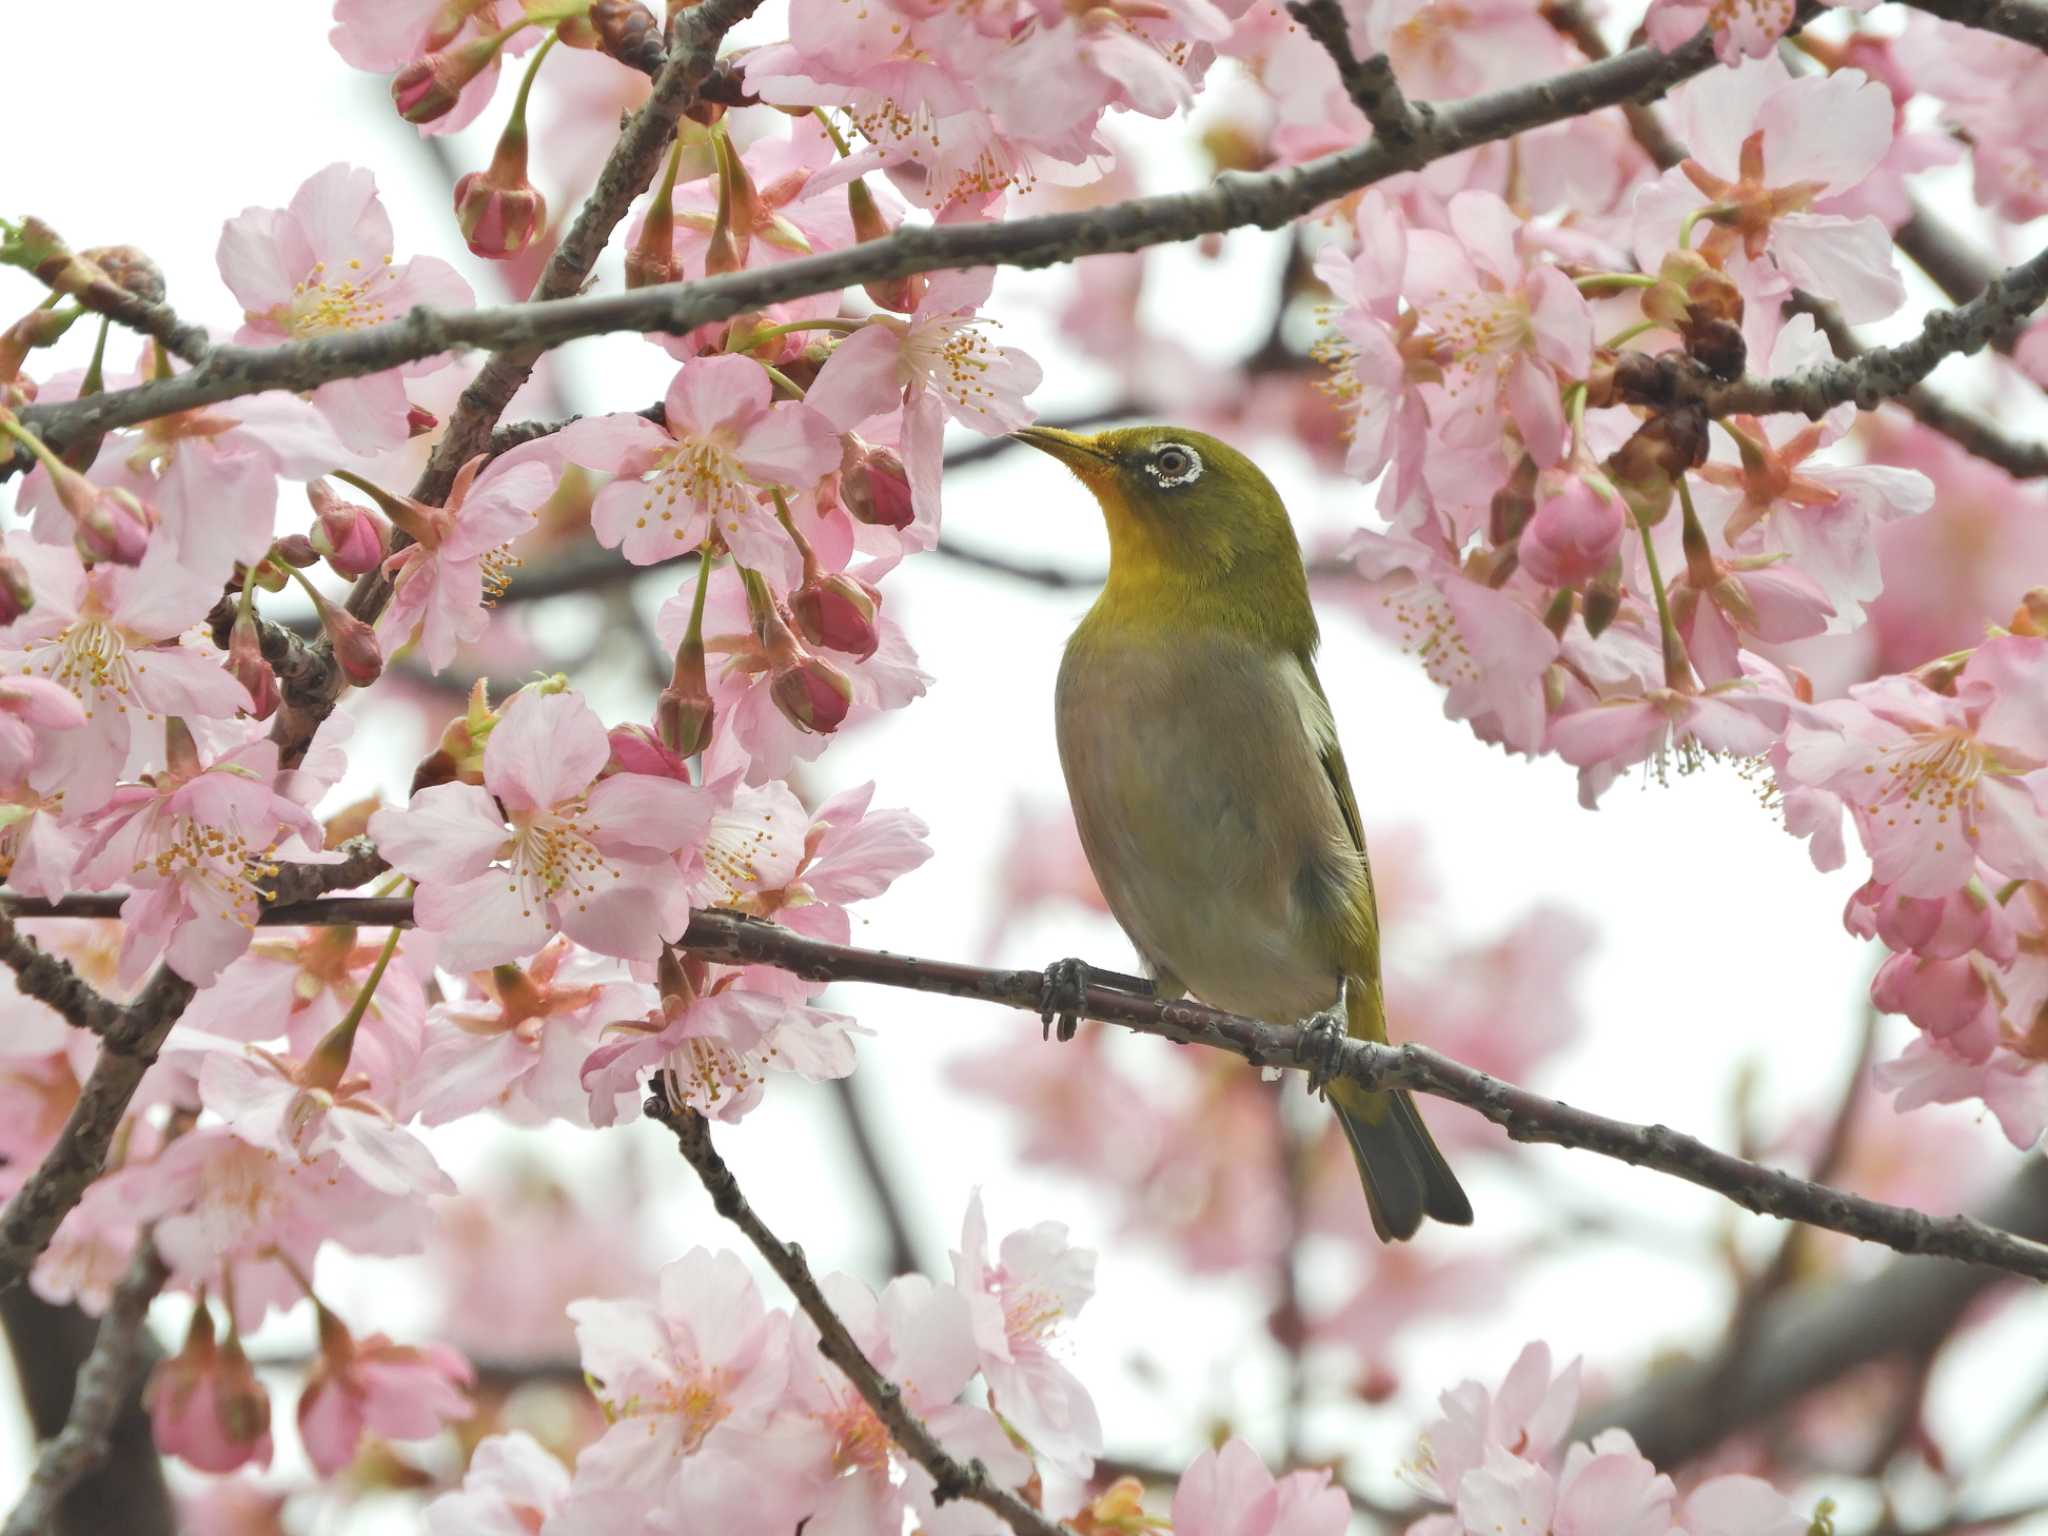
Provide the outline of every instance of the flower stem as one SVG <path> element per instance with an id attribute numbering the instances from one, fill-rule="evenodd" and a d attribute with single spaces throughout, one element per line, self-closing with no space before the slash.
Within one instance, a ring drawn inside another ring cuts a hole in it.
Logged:
<path id="1" fill-rule="evenodd" d="M 1688 692 L 1692 690 L 1691 666 L 1682 640 L 1678 633 L 1663 583 L 1650 525 L 1638 518 L 1637 523 L 1641 535 L 1648 573 L 1660 625 L 1666 686 L 1675 691 Z"/>
<path id="2" fill-rule="evenodd" d="M 774 385 L 793 399 L 802 400 L 805 392 L 803 388 L 774 366 L 764 363 L 760 365 L 765 369 Z"/>
<path id="3" fill-rule="evenodd" d="M 1648 274 L 1615 272 L 1591 274 L 1575 279 L 1575 284 L 1583 294 L 1605 289 L 1647 288 L 1655 286 L 1660 279 Z"/>
<path id="4" fill-rule="evenodd" d="M 1601 343 L 1603 349 L 1617 349 L 1640 335 L 1663 328 L 1661 321 L 1644 320 L 1623 329 Z"/>
<path id="5" fill-rule="evenodd" d="M 513 104 L 505 131 L 509 133 L 516 128 L 523 139 L 525 131 L 525 115 L 530 93 L 541 64 L 559 40 L 559 28 L 551 31 L 535 52 L 527 66 Z"/>
<path id="6" fill-rule="evenodd" d="M 0 410 L 0 433 L 4 433 L 26 446 L 42 465 L 54 475 L 69 469 L 35 434 L 23 426 L 9 413 Z"/>
<path id="7" fill-rule="evenodd" d="M 830 331 L 842 334 L 852 334 L 863 328 L 867 322 L 863 319 L 847 318 L 827 318 L 792 322 L 771 326 L 737 339 L 728 339 L 725 350 L 736 353 L 747 352 L 764 343 L 789 334 L 810 331 Z"/>
<path id="8" fill-rule="evenodd" d="M 824 109 L 820 107 L 813 109 L 814 114 L 833 144 L 838 155 L 846 158 L 851 152 L 845 139 Z"/>
<path id="9" fill-rule="evenodd" d="M 90 361 L 79 387 L 79 398 L 100 393 L 104 391 L 104 359 L 111 323 L 108 317 L 102 316 Z M 156 352 L 163 370 L 158 377 L 169 377 L 169 368 L 160 342 Z"/>
<path id="10" fill-rule="evenodd" d="M 317 1086 L 331 1090 L 338 1085 L 346 1071 L 357 1032 L 398 944 L 402 930 L 395 927 L 390 930 L 386 940 L 347 1014 L 318 1044 L 307 1064 L 305 1086 Z"/>

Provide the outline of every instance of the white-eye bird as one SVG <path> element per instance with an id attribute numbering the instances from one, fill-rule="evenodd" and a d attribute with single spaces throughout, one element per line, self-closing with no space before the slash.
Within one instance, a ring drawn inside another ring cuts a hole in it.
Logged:
<path id="1" fill-rule="evenodd" d="M 1057 742 L 1083 847 L 1110 909 L 1128 934 L 1161 996 L 1191 993 L 1213 1006 L 1278 1022 L 1334 1012 L 1349 1035 L 1386 1041 L 1376 907 L 1360 815 L 1313 658 L 1319 637 L 1297 540 L 1279 493 L 1251 460 L 1209 435 L 1172 427 L 1135 427 L 1088 435 L 1031 426 L 1014 435 L 1060 460 L 1095 494 L 1107 523 L 1112 555 L 1107 584 L 1067 645 L 1057 683 Z M 1340 1079 L 1326 1089 L 1355 1155 L 1376 1231 L 1384 1241 L 1411 1238 L 1425 1218 L 1469 1225 L 1472 1208 L 1405 1091 L 1370 1092 Z"/>

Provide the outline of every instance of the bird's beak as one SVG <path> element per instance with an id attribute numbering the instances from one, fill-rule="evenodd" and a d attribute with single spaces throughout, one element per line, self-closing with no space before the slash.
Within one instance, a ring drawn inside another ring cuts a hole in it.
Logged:
<path id="1" fill-rule="evenodd" d="M 1099 447 L 1094 437 L 1051 427 L 1028 426 L 1011 433 L 1013 438 L 1037 448 L 1062 462 L 1077 473 L 1084 473 L 1090 469 L 1100 470 L 1110 462 L 1110 456 Z"/>

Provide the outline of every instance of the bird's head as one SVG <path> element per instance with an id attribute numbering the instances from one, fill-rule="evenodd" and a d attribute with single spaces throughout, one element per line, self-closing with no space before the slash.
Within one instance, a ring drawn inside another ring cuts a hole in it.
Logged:
<path id="1" fill-rule="evenodd" d="M 1108 526 L 1112 551 L 1112 582 L 1164 577 L 1205 581 L 1259 576 L 1268 566 L 1299 581 L 1300 554 L 1285 507 L 1271 482 L 1248 457 L 1210 435 L 1178 427 L 1144 425 L 1088 435 L 1047 427 L 1025 427 L 1012 435 L 1061 461 L 1096 495 Z"/>

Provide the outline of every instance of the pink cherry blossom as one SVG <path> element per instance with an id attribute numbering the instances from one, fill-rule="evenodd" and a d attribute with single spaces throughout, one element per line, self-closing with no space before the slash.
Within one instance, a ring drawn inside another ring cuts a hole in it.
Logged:
<path id="1" fill-rule="evenodd" d="M 598 779 L 611 754 L 604 726 L 578 696 L 527 691 L 513 698 L 491 730 L 483 752 L 483 784 L 449 783 L 418 790 L 406 808 L 381 810 L 371 819 L 370 832 L 389 861 L 419 882 L 415 908 L 419 924 L 441 936 L 441 962 L 454 970 L 479 969 L 532 954 L 557 930 L 601 953 L 653 960 L 664 935 L 679 935 L 688 920 L 688 891 L 675 872 L 674 855 L 700 840 L 712 807 L 700 790 L 665 777 L 629 773 Z"/>
<path id="2" fill-rule="evenodd" d="M 261 738 L 213 759 L 174 762 L 150 784 L 123 785 L 82 822 L 87 835 L 79 857 L 78 878 L 101 889 L 121 883 L 133 888 L 121 911 L 125 931 L 119 972 L 126 984 L 135 984 L 160 954 L 177 974 L 203 987 L 248 948 L 264 897 L 261 882 L 273 869 L 273 855 L 291 841 L 316 850 L 323 839 L 320 827 L 296 801 L 276 791 L 278 746 Z"/>
<path id="3" fill-rule="evenodd" d="M 959 1249 L 952 1254 L 954 1285 L 968 1298 L 981 1369 L 995 1407 L 1030 1442 L 1037 1453 L 1077 1477 L 1087 1478 L 1103 1444 L 1101 1421 L 1084 1385 L 1055 1354 L 1061 1325 L 1076 1314 L 1094 1292 L 1094 1251 L 1070 1247 L 1064 1223 L 1046 1222 L 1006 1236 L 993 1263 L 979 1190 L 970 1196 Z"/>
<path id="4" fill-rule="evenodd" d="M 1546 745 L 1580 770 L 1580 801 L 1590 807 L 1618 771 L 1648 760 L 1659 779 L 1675 766 L 1679 773 L 1691 772 L 1709 758 L 1748 759 L 1764 754 L 1784 730 L 1788 702 L 1774 691 L 1747 677 L 1697 693 L 1654 687 L 1635 695 L 1620 694 L 1551 721 Z"/>
<path id="5" fill-rule="evenodd" d="M 1738 1474 L 1725 1474 L 1701 1481 L 1684 1499 L 1677 1521 L 1687 1536 L 1800 1536 L 1812 1527 L 1812 1517 L 1799 1512 L 1785 1496 L 1760 1478 Z"/>
<path id="6" fill-rule="evenodd" d="M 416 541 L 391 555 L 384 566 L 394 583 L 393 595 L 376 622 L 377 634 L 388 650 L 418 631 L 430 666 L 437 672 L 453 662 L 458 645 L 476 642 L 488 623 L 487 606 L 506 587 L 513 565 L 508 546 L 530 530 L 553 488 L 554 476 L 543 463 L 506 454 L 487 467 L 481 455 L 459 471 L 443 507 L 421 510 L 411 532 Z"/>
<path id="7" fill-rule="evenodd" d="M 486 1437 L 472 1452 L 460 1488 L 436 1497 L 422 1512 L 428 1536 L 534 1536 L 561 1508 L 570 1488 L 570 1474 L 560 1461 L 522 1429 Z"/>
<path id="8" fill-rule="evenodd" d="M 1438 549 L 1407 538 L 1392 537 L 1362 530 L 1348 550 L 1367 583 L 1355 597 L 1368 624 L 1393 638 L 1403 651 L 1419 657 L 1429 678 L 1446 688 L 1445 715 L 1468 720 L 1484 739 L 1497 740 L 1511 750 L 1531 754 L 1543 745 L 1545 712 L 1544 676 L 1559 652 L 1557 639 L 1519 599 L 1464 576 Z"/>
<path id="9" fill-rule="evenodd" d="M 976 1369 L 977 1356 L 968 1301 L 958 1290 L 915 1275 L 894 1278 L 879 1296 L 853 1277 L 835 1274 L 820 1280 L 826 1299 L 870 1362 L 901 1390 L 903 1402 L 957 1459 L 982 1461 L 993 1481 L 1014 1489 L 1031 1474 L 1031 1462 L 1014 1448 L 998 1421 L 987 1411 L 955 1400 Z M 817 1432 L 812 1456 L 797 1472 L 813 1489 L 812 1526 L 823 1536 L 895 1536 L 908 1512 L 928 1523 L 935 1514 L 930 1473 L 903 1458 L 883 1425 L 845 1377 L 820 1352 L 816 1328 L 801 1316 L 793 1323 L 789 1399 L 791 1409 Z"/>
<path id="10" fill-rule="evenodd" d="M 1852 688 L 1850 700 L 1824 705 L 1809 723 L 1792 725 L 1787 773 L 1794 782 L 1835 792 L 1851 807 L 1878 880 L 1907 896 L 1944 898 L 1974 876 L 1978 859 L 2008 877 L 2039 879 L 2048 875 L 2048 732 L 2038 704 L 2048 683 L 2048 640 L 2007 635 L 1980 646 L 1958 677 L 1954 696 L 1943 695 L 1907 678 L 1888 678 Z"/>
<path id="11" fill-rule="evenodd" d="M 346 332 L 400 318 L 412 307 L 467 308 L 475 302 L 468 284 L 445 262 L 427 256 L 396 263 L 393 232 L 369 171 L 337 163 L 318 172 L 299 188 L 287 209 L 251 207 L 225 224 L 216 254 L 222 277 L 245 312 L 236 342 L 256 345 Z M 344 443 L 356 453 L 375 453 L 401 445 L 409 435 L 404 375 L 430 371 L 444 359 L 318 386 L 311 397 Z"/>
<path id="12" fill-rule="evenodd" d="M 289 1265 L 309 1274 L 321 1243 L 333 1238 L 359 1254 L 416 1251 L 430 1217 L 424 1202 L 399 1200 L 371 1187 L 329 1155 L 308 1166 L 255 1146 L 224 1128 L 205 1126 L 185 1134 L 149 1163 L 125 1167 L 102 1185 L 125 1205 L 136 1222 L 155 1222 L 155 1238 L 176 1285 L 188 1289 L 230 1282 L 237 1328 L 254 1329 L 271 1307 L 289 1308 L 303 1295 Z"/>
<path id="13" fill-rule="evenodd" d="M 41 733 L 75 730 L 85 724 L 88 716 L 76 693 L 42 677 L 0 678 L 0 780 L 18 781 L 28 772 L 34 761 Z"/>
<path id="14" fill-rule="evenodd" d="M 589 1122 L 580 1069 L 609 1025 L 648 1013 L 649 989 L 630 980 L 620 962 L 593 956 L 558 935 L 524 966 L 501 964 L 478 976 L 476 992 L 435 1003 L 426 1020 L 425 1038 L 407 1100 L 426 1124 L 440 1124 L 491 1106 L 520 1121 L 559 1116 L 581 1125 Z"/>
<path id="15" fill-rule="evenodd" d="M 0 632 L 0 670 L 41 677 L 75 694 L 85 712 L 83 726 L 46 737 L 27 782 L 42 794 L 62 794 L 66 815 L 76 818 L 105 804 L 134 750 L 148 762 L 162 763 L 162 718 L 226 718 L 251 705 L 247 692 L 220 664 L 217 651 L 185 635 L 203 618 L 218 595 L 218 588 L 180 566 L 169 546 L 153 547 L 140 567 L 84 566 L 69 547 L 40 546 L 10 534 L 6 550 L 31 572 L 37 606 Z"/>
<path id="16" fill-rule="evenodd" d="M 804 493 L 839 466 L 840 446 L 831 423 L 808 403 L 772 402 L 774 387 L 761 363 L 736 355 L 687 360 L 669 385 L 662 425 L 635 415 L 613 415 L 577 422 L 563 434 L 565 450 L 573 462 L 617 477 L 598 494 L 590 516 L 600 543 L 621 549 L 628 560 L 645 565 L 695 551 L 714 531 L 741 564 L 783 576 L 783 585 L 793 584 L 798 555 L 764 496 L 771 486 Z"/>
<path id="17" fill-rule="evenodd" d="M 1666 52 L 1675 51 L 1707 25 L 1713 29 L 1716 54 L 1724 64 L 1735 65 L 1745 58 L 1766 58 L 1789 27 L 1797 9 L 1796 0 L 1736 0 L 1731 4 L 1714 4 L 1707 0 L 1654 0 L 1645 19 L 1646 32 L 1653 45 Z M 1877 0 L 1852 0 L 1848 8 L 1866 12 Z"/>
<path id="18" fill-rule="evenodd" d="M 1222 1447 L 1204 1452 L 1188 1466 L 1177 1483 L 1172 1508 L 1172 1529 L 1176 1536 L 1340 1536 L 1350 1524 L 1350 1501 L 1341 1488 L 1332 1487 L 1330 1474 L 1323 1470 L 1295 1472 L 1277 1480 L 1243 1439 L 1232 1437 Z"/>
<path id="19" fill-rule="evenodd" d="M 1474 451 L 1498 457 L 1501 422 L 1513 421 L 1528 452 L 1543 467 L 1559 462 L 1565 446 L 1566 424 L 1561 397 L 1563 384 L 1586 375 L 1594 337 L 1591 310 L 1572 282 L 1526 237 L 1522 222 L 1498 196 L 1469 190 L 1452 197 L 1446 209 L 1449 231 L 1410 230 L 1402 290 L 1448 357 L 1443 384 L 1447 413 L 1436 425 L 1446 451 Z"/>
<path id="20" fill-rule="evenodd" d="M 849 430 L 869 419 L 902 408 L 906 411 L 905 459 L 935 451 L 946 418 L 986 435 L 998 435 L 1028 424 L 1036 414 L 1023 398 L 1039 384 L 1043 370 L 1022 351 L 992 344 L 975 312 L 987 301 L 995 277 L 992 268 L 934 274 L 922 300 L 907 321 L 883 314 L 837 345 L 805 399 L 838 429 Z"/>
<path id="21" fill-rule="evenodd" d="M 278 1157 L 296 1160 L 303 1169 L 329 1155 L 379 1192 L 407 1198 L 454 1193 L 455 1186 L 420 1139 L 396 1123 L 391 1114 L 367 1094 L 360 1079 L 344 1077 L 334 1087 L 324 1086 L 310 1069 L 253 1047 L 206 1052 L 197 1075 L 201 1099 L 239 1138 Z"/>
<path id="22" fill-rule="evenodd" d="M 1754 302 L 1775 301 L 1794 285 L 1833 300 L 1852 323 L 1883 318 L 1904 302 L 1904 288 L 1892 262 L 1890 233 L 1879 220 L 1810 212 L 1817 200 L 1842 194 L 1860 184 L 1884 158 L 1892 138 L 1893 106 L 1890 92 L 1855 69 L 1794 78 L 1775 54 L 1707 72 L 1674 92 L 1679 135 L 1691 158 L 1637 193 L 1634 242 L 1642 270 L 1652 271 L 1675 244 L 1683 218 L 1705 208 L 1699 250 L 1732 263 L 1732 272 Z"/>
<path id="23" fill-rule="evenodd" d="M 1995 1047 L 1977 1061 L 1950 1051 L 1925 1034 L 1910 1042 L 1900 1057 L 1873 1068 L 1877 1086 L 1895 1094 L 1895 1107 L 1902 1113 L 1927 1104 L 1980 1101 L 1992 1112 L 2010 1143 L 2022 1152 L 2034 1149 L 2048 1129 L 2048 1063 L 2003 1045 Z"/>
<path id="24" fill-rule="evenodd" d="M 861 1031 L 850 1017 L 811 1007 L 789 996 L 790 987 L 778 977 L 769 991 L 749 988 L 743 972 L 723 968 L 709 971 L 691 989 L 667 995 L 641 1020 L 614 1023 L 608 1040 L 590 1053 L 581 1066 L 581 1081 L 589 1096 L 589 1119 L 596 1126 L 610 1125 L 631 1104 L 640 1073 L 652 1069 L 662 1073 L 657 1086 L 675 1103 L 721 1121 L 737 1121 L 761 1101 L 770 1071 L 791 1071 L 813 1082 L 849 1076 L 855 1065 L 853 1034 Z"/>
<path id="25" fill-rule="evenodd" d="M 1554 1375 L 1548 1344 L 1536 1340 L 1525 1347 L 1495 1393 L 1475 1380 L 1467 1380 L 1439 1396 L 1443 1417 L 1424 1430 L 1418 1479 L 1425 1490 L 1445 1503 L 1455 1503 L 1466 1475 L 1484 1467 L 1491 1452 L 1540 1464 L 1549 1461 L 1566 1439 L 1579 1400 L 1580 1362 L 1575 1360 Z"/>
<path id="26" fill-rule="evenodd" d="M 1617 554 L 1625 529 L 1625 510 L 1619 498 L 1603 480 L 1598 483 L 1576 474 L 1547 476 L 1539 484 L 1539 500 L 1533 516 L 1521 532 L 1516 547 L 1522 569 L 1545 587 L 1577 586 L 1602 572 Z"/>
<path id="27" fill-rule="evenodd" d="M 468 1419 L 474 1410 L 465 1390 L 475 1376 L 467 1361 L 446 1346 L 400 1347 L 380 1333 L 357 1338 L 317 1301 L 321 1347 L 297 1405 L 297 1425 L 307 1456 L 321 1477 L 333 1477 L 352 1463 L 365 1431 L 392 1440 L 418 1440 L 438 1434 L 444 1424 Z"/>
<path id="28" fill-rule="evenodd" d="M 655 1300 L 583 1300 L 571 1303 L 582 1364 L 608 1410 L 609 1429 L 578 1458 L 573 1485 L 554 1528 L 567 1532 L 675 1528 L 768 1533 L 793 1529 L 809 1512 L 808 1488 L 787 1473 L 821 1451 L 819 1431 L 782 1410 L 791 1366 L 789 1317 L 766 1309 L 745 1266 L 735 1255 L 696 1249 L 662 1269 Z"/>
<path id="29" fill-rule="evenodd" d="M 1609 1430 L 1589 1445 L 1573 1445 L 1559 1474 L 1490 1444 L 1483 1465 L 1461 1477 L 1456 1505 L 1457 1521 L 1470 1536 L 1491 1536 L 1503 1529 L 1527 1529 L 1559 1536 L 1671 1536 L 1674 1484 L 1641 1456 L 1624 1430 Z"/>

